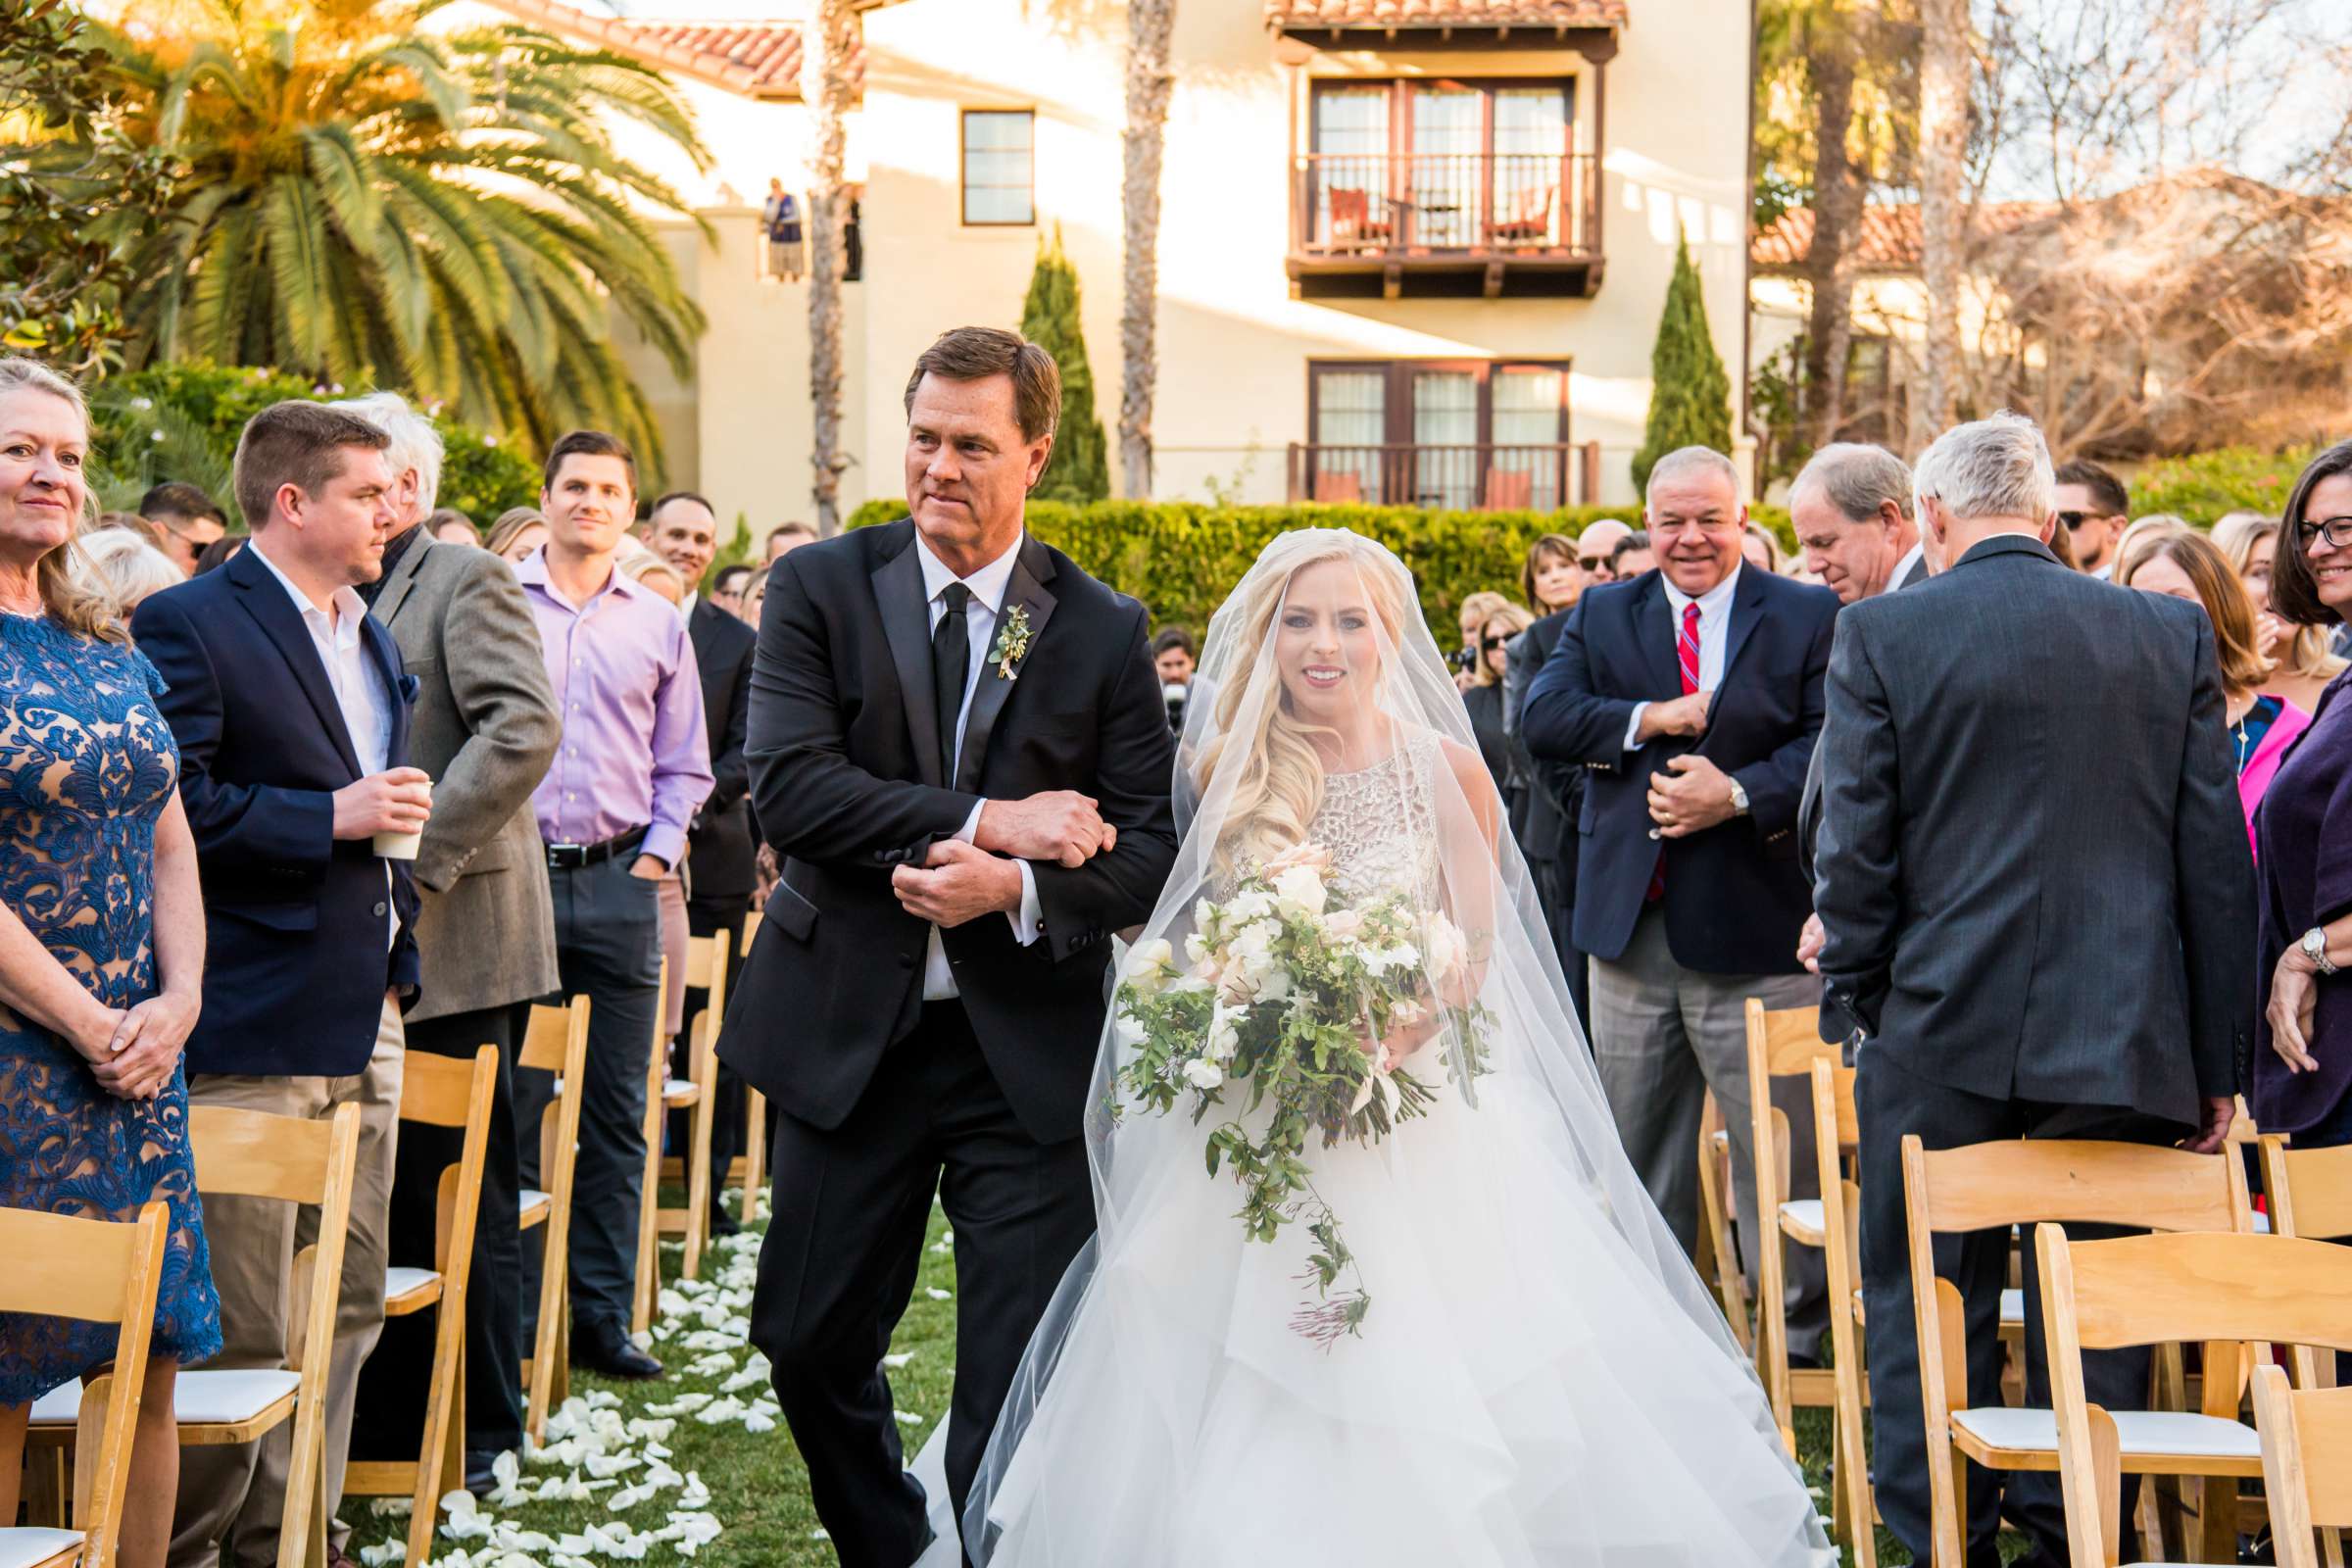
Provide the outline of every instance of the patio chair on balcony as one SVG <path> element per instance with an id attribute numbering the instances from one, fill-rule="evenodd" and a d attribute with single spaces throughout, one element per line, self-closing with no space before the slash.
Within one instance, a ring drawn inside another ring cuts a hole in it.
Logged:
<path id="1" fill-rule="evenodd" d="M 1533 509 L 1534 477 L 1533 471 L 1492 468 L 1486 476 L 1484 508 L 1491 511 L 1522 511 Z"/>
<path id="2" fill-rule="evenodd" d="M 1512 191 L 1489 228 L 1494 242 L 1524 245 L 1546 243 L 1552 231 L 1555 187 L 1548 185 L 1528 185 Z"/>
<path id="3" fill-rule="evenodd" d="M 1372 194 L 1363 188 L 1334 187 L 1326 193 L 1330 246 L 1335 249 L 1379 247 L 1388 244 L 1395 230 L 1386 217 L 1375 218 L 1376 207 Z"/>
<path id="4" fill-rule="evenodd" d="M 1355 472 L 1343 470 L 1321 470 L 1314 474 L 1313 498 L 1317 503 L 1336 504 L 1360 504 L 1363 498 L 1360 478 Z"/>

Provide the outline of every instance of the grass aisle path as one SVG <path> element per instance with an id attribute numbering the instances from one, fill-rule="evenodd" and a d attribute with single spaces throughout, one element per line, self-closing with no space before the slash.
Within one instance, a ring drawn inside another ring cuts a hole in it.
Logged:
<path id="1" fill-rule="evenodd" d="M 661 1445 L 671 1452 L 659 1462 L 685 1476 L 698 1476 L 710 1498 L 696 1510 L 715 1516 L 722 1532 L 691 1553 L 693 1563 L 719 1568 L 833 1568 L 837 1555 L 818 1533 L 803 1461 L 780 1419 L 769 1432 L 748 1432 L 740 1417 L 709 1425 L 682 1411 Z M 735 1331 L 705 1329 L 700 1321 L 671 1318 L 672 1334 L 653 1347 L 671 1374 L 657 1384 L 620 1383 L 574 1371 L 571 1396 L 578 1400 L 600 1392 L 617 1398 L 614 1414 L 626 1421 L 694 1394 L 750 1404 L 773 1394 L 764 1379 L 727 1395 L 721 1386 L 757 1354 L 740 1338 L 762 1222 L 723 1250 L 707 1252 L 702 1274 L 714 1293 L 692 1298 L 699 1304 L 726 1290 Z M 918 1286 L 894 1339 L 892 1355 L 909 1358 L 890 1374 L 898 1410 L 918 1420 L 902 1422 L 909 1461 L 948 1409 L 954 1358 L 955 1301 L 931 1293 L 953 1293 L 956 1284 L 944 1217 L 935 1207 Z M 610 1502 L 647 1478 L 650 1462 L 619 1472 L 590 1499 L 481 1503 L 480 1514 L 557 1542 L 619 1520 L 639 1535 L 663 1529 L 672 1511 L 687 1509 L 686 1487 L 667 1487 L 615 1512 Z M 446 1515 L 435 1547 L 434 1564 L 450 1563 L 461 1549 L 472 1568 L 565 1568 L 556 1547 L 533 1544 L 501 1552 L 489 1538 L 452 1539 Z M 350 1551 L 400 1541 L 407 1521 L 355 1498 L 342 1511 L 355 1527 Z M 656 1565 L 685 1561 L 677 1542 L 655 1543 L 638 1557 L 597 1552 L 582 1559 L 593 1567 L 634 1560 Z M 583 1484 L 594 1485 L 588 1466 L 522 1465 L 523 1489 L 578 1471 Z M 680 1251 L 668 1244 L 660 1259 L 665 1287 L 675 1284 Z M 728 1335 L 724 1348 L 688 1348 L 683 1342 L 696 1333 Z M 630 1440 L 614 1448 L 644 1454 L 644 1441 Z M 685 1299 L 665 1288 L 665 1305 Z"/>

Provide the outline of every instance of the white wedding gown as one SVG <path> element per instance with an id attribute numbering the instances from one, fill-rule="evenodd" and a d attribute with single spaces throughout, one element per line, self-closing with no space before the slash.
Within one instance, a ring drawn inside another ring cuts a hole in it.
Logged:
<path id="1" fill-rule="evenodd" d="M 1776 1440 L 1761 1390 L 1717 1321 L 1708 1327 L 1687 1260 L 1642 1255 L 1655 1216 L 1621 1225 L 1594 1157 L 1577 1148 L 1539 1052 L 1508 1049 L 1513 1034 L 1545 1027 L 1580 1039 L 1497 966 L 1482 992 L 1503 1041 L 1470 1106 L 1437 1069 L 1438 1106 L 1376 1145 L 1309 1146 L 1317 1190 L 1344 1221 L 1373 1305 L 1360 1334 L 1324 1347 L 1293 1331 L 1309 1241 L 1294 1223 L 1272 1245 L 1244 1239 L 1235 1183 L 1204 1174 L 1201 1128 L 1187 1114 L 1124 1116 L 1097 1174 L 1105 1229 L 1065 1280 L 992 1446 L 974 1506 L 989 1519 L 988 1568 L 1200 1568 L 1216 1563 L 1357 1568 L 1739 1568 L 1833 1562 L 1803 1483 Z M 1333 851 L 1332 881 L 1353 900 L 1432 885 L 1440 743 L 1426 735 L 1364 772 L 1329 775 L 1311 838 Z M 934 1499 L 938 1562 L 956 1561 L 934 1443 L 917 1465 Z"/>

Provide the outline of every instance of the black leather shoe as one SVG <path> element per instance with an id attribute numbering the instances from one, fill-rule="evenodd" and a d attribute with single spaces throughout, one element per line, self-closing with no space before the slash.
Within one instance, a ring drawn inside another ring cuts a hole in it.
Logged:
<path id="1" fill-rule="evenodd" d="M 709 1230 L 712 1237 L 732 1236 L 741 1233 L 741 1226 L 720 1203 L 713 1202 L 710 1207 Z"/>
<path id="2" fill-rule="evenodd" d="M 648 1381 L 662 1378 L 665 1369 L 660 1361 L 637 1348 L 618 1326 L 603 1326 L 575 1323 L 570 1349 L 570 1364 L 611 1378 L 633 1381 Z"/>
<path id="3" fill-rule="evenodd" d="M 498 1454 L 492 1451 L 467 1449 L 464 1458 L 464 1484 L 466 1491 L 477 1498 L 486 1497 L 498 1485 L 493 1467 Z"/>

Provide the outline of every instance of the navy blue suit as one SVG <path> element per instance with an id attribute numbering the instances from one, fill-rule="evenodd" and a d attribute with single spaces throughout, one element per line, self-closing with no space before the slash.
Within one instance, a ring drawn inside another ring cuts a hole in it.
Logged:
<path id="1" fill-rule="evenodd" d="M 1535 758 L 1582 764 L 1589 770 L 1579 818 L 1573 935 L 1576 949 L 1607 962 L 1620 958 L 1632 936 L 1663 847 L 1667 892 L 1663 908 L 1671 954 L 1687 969 L 1721 974 L 1800 973 L 1793 952 L 1812 900 L 1796 859 L 1795 822 L 1802 786 L 1824 711 L 1824 681 L 1838 600 L 1832 591 L 1741 568 L 1731 611 L 1722 675 L 1701 737 L 1659 736 L 1628 755 L 1624 745 L 1635 704 L 1682 696 L 1674 616 L 1658 571 L 1586 592 L 1529 691 L 1519 723 L 1523 740 Z M 1646 800 L 1649 777 L 1667 771 L 1669 759 L 1691 753 L 1705 757 L 1744 787 L 1751 811 L 1688 837 L 1653 841 Z"/>
<path id="2" fill-rule="evenodd" d="M 416 903 L 408 864 L 375 857 L 368 840 L 334 840 L 332 793 L 363 776 L 327 673 L 287 591 L 249 547 L 213 571 L 146 599 L 133 615 L 132 636 L 170 685 L 160 705 L 180 748 L 180 793 L 197 847 L 207 919 L 208 953 L 201 1017 L 185 1048 L 188 1071 L 281 1076 L 358 1074 L 370 1060 L 388 986 L 415 995 L 420 973 L 412 928 Z M 363 644 L 388 691 L 391 722 L 387 766 L 405 765 L 415 686 L 388 632 L 371 616 L 363 622 Z M 400 910 L 399 934 L 387 952 L 387 898 Z"/>

